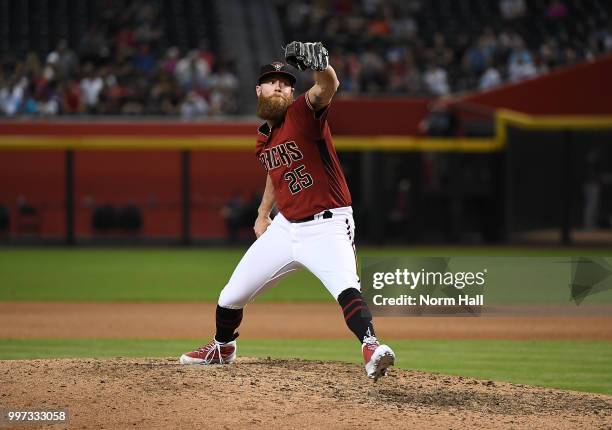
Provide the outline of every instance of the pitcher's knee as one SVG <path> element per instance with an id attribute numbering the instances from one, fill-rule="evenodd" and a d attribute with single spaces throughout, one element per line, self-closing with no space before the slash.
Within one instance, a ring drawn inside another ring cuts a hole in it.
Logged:
<path id="1" fill-rule="evenodd" d="M 338 301 L 341 295 L 346 294 L 346 291 L 350 290 L 354 290 L 360 292 L 361 290 L 359 280 L 355 279 L 346 278 L 341 280 L 338 282 L 329 282 L 324 284 L 328 291 L 329 291 L 336 301 Z"/>
<path id="2" fill-rule="evenodd" d="M 241 309 L 245 306 L 249 299 L 249 296 L 244 294 L 240 289 L 233 286 L 231 284 L 227 284 L 223 289 L 220 294 L 218 301 L 218 305 L 224 308 L 233 309 Z"/>

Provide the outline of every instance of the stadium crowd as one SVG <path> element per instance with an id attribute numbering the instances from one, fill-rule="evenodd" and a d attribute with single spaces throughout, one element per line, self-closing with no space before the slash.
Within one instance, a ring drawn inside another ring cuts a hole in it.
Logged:
<path id="1" fill-rule="evenodd" d="M 600 11 L 585 9 L 594 5 L 587 6 L 579 0 L 538 0 L 530 2 L 532 9 L 528 9 L 525 0 L 499 0 L 497 5 L 490 1 L 435 2 L 420 0 L 364 0 L 358 1 L 338 0 L 316 1 L 295 0 L 289 3 L 280 2 L 278 7 L 284 17 L 286 38 L 294 40 L 324 40 L 329 46 L 333 64 L 339 73 L 343 93 L 384 93 L 398 95 L 427 95 L 440 96 L 468 90 L 492 88 L 504 82 L 515 82 L 547 72 L 557 67 L 592 59 L 607 52 L 612 52 L 612 25 L 604 5 Z M 453 11 L 434 10 L 438 6 L 461 8 L 474 7 L 464 15 L 470 19 L 462 21 L 463 16 L 452 16 Z M 573 11 L 579 11 L 581 16 L 571 16 Z M 484 12 L 484 6 L 497 6 Z M 489 24 L 480 25 L 479 20 Z"/>
<path id="2" fill-rule="evenodd" d="M 539 0 L 541 16 L 535 16 L 523 0 L 499 0 L 492 14 L 500 25 L 465 24 L 465 31 L 449 29 L 424 12 L 427 6 L 431 12 L 432 5 L 422 0 L 325 0 L 317 1 L 296 0 L 289 2 L 277 1 L 286 40 L 323 40 L 330 49 L 332 63 L 340 76 L 342 94 L 384 94 L 418 96 L 441 96 L 469 90 L 492 88 L 504 82 L 515 82 L 541 74 L 557 67 L 591 59 L 612 50 L 612 23 L 604 8 L 597 12 L 585 11 L 579 0 Z M 111 2 L 95 24 L 89 28 L 78 46 L 70 47 L 64 39 L 52 51 L 40 57 L 36 52 L 3 58 L 0 70 L 0 116 L 100 114 L 109 115 L 173 115 L 188 118 L 241 113 L 237 101 L 238 81 L 230 58 L 221 58 L 212 51 L 207 40 L 203 38 L 197 48 L 182 52 L 177 46 L 167 47 L 158 2 L 138 0 L 126 8 Z M 446 16 L 447 21 L 462 26 L 460 17 Z M 578 19 L 571 14 L 578 9 L 589 19 Z M 535 33 L 534 22 L 550 31 Z"/>
<path id="3" fill-rule="evenodd" d="M 207 40 L 202 40 L 198 48 L 183 53 L 176 47 L 162 48 L 165 42 L 159 21 L 159 10 L 154 2 L 137 1 L 125 10 L 120 3 L 110 3 L 96 24 L 88 29 L 79 46 L 72 50 L 65 40 L 61 40 L 55 49 L 42 58 L 35 52 L 30 52 L 23 58 L 14 57 L 3 58 L 0 70 L 0 116 L 29 115 L 47 116 L 84 114 L 123 115 L 179 115 L 185 118 L 234 114 L 237 110 L 236 94 L 238 83 L 229 60 L 217 57 L 209 48 Z"/>

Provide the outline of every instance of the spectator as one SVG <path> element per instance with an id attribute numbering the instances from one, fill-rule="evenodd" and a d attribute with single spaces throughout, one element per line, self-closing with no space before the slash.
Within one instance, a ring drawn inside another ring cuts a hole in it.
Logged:
<path id="1" fill-rule="evenodd" d="M 28 89 L 25 93 L 21 104 L 18 109 L 21 114 L 28 115 L 36 115 L 39 109 L 38 102 L 35 97 L 33 93 Z"/>
<path id="2" fill-rule="evenodd" d="M 474 44 L 468 48 L 465 54 L 463 62 L 466 70 L 469 74 L 476 75 L 480 75 L 485 70 L 487 61 L 487 57 L 485 53 L 484 47 L 482 45 L 482 40 L 480 40 L 478 44 Z"/>
<path id="3" fill-rule="evenodd" d="M 414 38 L 417 34 L 418 30 L 418 23 L 412 16 L 406 16 L 393 20 L 390 25 L 390 32 L 391 36 L 399 40 L 410 40 Z"/>
<path id="4" fill-rule="evenodd" d="M 164 59 L 161 65 L 162 70 L 166 73 L 172 75 L 175 73 L 175 69 L 177 64 L 179 60 L 180 52 L 177 47 L 174 46 L 169 48 L 166 52 Z"/>
<path id="5" fill-rule="evenodd" d="M 564 52 L 564 63 L 567 65 L 572 65 L 577 63 L 578 59 L 578 55 L 575 49 L 571 47 L 567 47 Z"/>
<path id="6" fill-rule="evenodd" d="M 223 113 L 234 113 L 237 109 L 237 100 L 236 102 L 238 87 L 239 85 L 237 77 L 231 72 L 227 64 L 221 62 L 218 72 L 212 75 L 211 75 L 209 83 L 211 88 L 210 93 L 211 115 L 217 115 Z"/>
<path id="7" fill-rule="evenodd" d="M 143 3 L 141 4 L 134 9 L 134 22 L 137 24 L 133 35 L 136 43 L 140 44 L 151 45 L 157 43 L 162 37 L 162 32 L 158 23 L 156 23 L 158 12 L 152 3 Z"/>
<path id="8" fill-rule="evenodd" d="M 543 60 L 539 52 L 533 52 L 533 64 L 536 71 L 536 75 L 540 75 L 546 73 L 548 73 L 549 69 L 547 65 Z"/>
<path id="9" fill-rule="evenodd" d="M 357 93 L 360 89 L 359 87 L 361 79 L 361 64 L 356 54 L 353 53 L 343 56 L 344 67 L 341 66 L 341 72 L 339 76 L 341 76 L 341 89 L 343 93 Z"/>
<path id="10" fill-rule="evenodd" d="M 510 52 L 514 49 L 523 45 L 523 40 L 521 36 L 515 31 L 511 31 L 503 30 L 498 37 L 498 41 L 499 49 L 505 52 Z"/>
<path id="11" fill-rule="evenodd" d="M 120 29 L 115 39 L 116 46 L 115 48 L 115 52 L 126 52 L 132 54 L 136 46 L 135 28 L 131 25 L 125 27 Z"/>
<path id="12" fill-rule="evenodd" d="M 58 97 L 54 90 L 53 86 L 46 94 L 41 97 L 38 103 L 38 114 L 45 116 L 54 116 L 60 114 L 60 105 Z"/>
<path id="13" fill-rule="evenodd" d="M 34 52 L 29 52 L 26 57 L 25 61 L 23 65 L 23 75 L 27 77 L 29 81 L 33 81 L 41 76 L 42 70 L 42 66 L 38 55 Z"/>
<path id="14" fill-rule="evenodd" d="M 479 38 L 479 43 L 487 59 L 487 60 L 491 59 L 496 56 L 499 48 L 498 45 L 498 41 L 494 31 L 491 27 L 485 27 L 485 28 L 482 34 Z"/>
<path id="15" fill-rule="evenodd" d="M 186 119 L 193 119 L 198 117 L 205 116 L 208 112 L 209 106 L 205 99 L 196 92 L 192 90 L 188 93 L 186 98 L 181 107 L 181 116 Z"/>
<path id="16" fill-rule="evenodd" d="M 139 71 L 149 76 L 155 69 L 156 65 L 156 60 L 152 54 L 150 50 L 150 46 L 147 44 L 143 44 L 139 46 L 136 54 L 133 58 L 133 63 L 135 68 Z"/>
<path id="17" fill-rule="evenodd" d="M 213 70 L 215 63 L 216 59 L 214 53 L 210 50 L 209 41 L 206 39 L 201 39 L 198 45 L 198 53 L 200 58 L 205 61 L 208 67 L 208 70 Z"/>
<path id="18" fill-rule="evenodd" d="M 47 59 L 47 63 L 55 66 L 59 78 L 66 79 L 74 76 L 75 72 L 76 72 L 79 61 L 74 51 L 70 50 L 65 39 L 61 39 L 58 43 L 55 50 L 48 54 Z"/>
<path id="19" fill-rule="evenodd" d="M 78 48 L 80 64 L 91 63 L 95 65 L 100 65 L 108 62 L 110 55 L 110 46 L 105 34 L 95 25 L 90 28 L 82 39 Z"/>
<path id="20" fill-rule="evenodd" d="M 354 40 L 354 38 L 360 39 L 365 32 L 367 20 L 365 18 L 360 12 L 359 8 L 358 6 L 353 9 L 353 12 L 344 19 L 345 23 L 344 24 L 349 38 Z"/>
<path id="21" fill-rule="evenodd" d="M 7 83 L 4 88 L 0 89 L 0 111 L 8 116 L 13 116 L 19 113 L 28 87 L 28 80 L 25 76 L 20 78 L 16 78 L 11 82 Z"/>
<path id="22" fill-rule="evenodd" d="M 482 75 L 479 82 L 479 90 L 487 90 L 498 86 L 502 83 L 502 79 L 501 74 L 495 65 L 490 61 L 486 70 Z"/>
<path id="23" fill-rule="evenodd" d="M 11 89 L 2 72 L 0 68 L 0 116 L 6 115 L 6 107 L 8 104 L 11 92 Z"/>
<path id="24" fill-rule="evenodd" d="M 499 0 L 499 7 L 502 17 L 507 20 L 513 20 L 517 18 L 522 17 L 525 13 L 526 8 L 524 0 Z"/>
<path id="25" fill-rule="evenodd" d="M 517 60 L 511 62 L 509 66 L 509 80 L 512 82 L 518 82 L 525 79 L 535 76 L 537 74 L 537 70 L 532 62 L 530 57 L 520 56 L 515 59 Z"/>
<path id="26" fill-rule="evenodd" d="M 419 71 L 415 63 L 414 56 L 412 51 L 407 51 L 405 58 L 405 71 L 404 78 L 405 82 L 406 90 L 409 94 L 420 94 L 422 90 L 421 76 Z"/>
<path id="27" fill-rule="evenodd" d="M 405 49 L 398 47 L 394 47 L 387 52 L 387 59 L 390 68 L 389 75 L 390 73 L 389 84 L 389 90 L 394 93 L 401 93 L 406 91 L 406 84 L 404 77 L 406 72 L 405 53 Z"/>
<path id="28" fill-rule="evenodd" d="M 606 52 L 611 52 L 612 50 L 612 27 L 608 30 L 603 30 L 599 33 L 598 31 L 599 37 L 603 46 L 603 50 Z"/>
<path id="29" fill-rule="evenodd" d="M 85 65 L 84 76 L 80 83 L 80 88 L 85 112 L 89 114 L 96 113 L 100 94 L 103 88 L 104 84 L 102 79 L 94 69 L 93 64 L 89 63 Z"/>
<path id="30" fill-rule="evenodd" d="M 167 100 L 171 98 L 175 90 L 175 84 L 171 74 L 163 70 L 162 70 L 155 81 L 155 83 L 151 89 L 147 108 L 147 112 L 155 115 L 170 114 L 170 112 L 164 110 L 164 105 Z"/>
<path id="31" fill-rule="evenodd" d="M 132 89 L 125 84 L 126 78 L 122 77 L 117 78 L 115 75 L 108 71 L 103 81 L 105 82 L 103 94 L 104 104 L 104 113 L 114 115 L 118 114 L 122 111 L 122 107 L 134 94 Z"/>
<path id="32" fill-rule="evenodd" d="M 445 38 L 443 34 L 439 33 L 435 33 L 434 36 L 433 47 L 432 52 L 433 56 L 432 60 L 436 61 L 443 67 L 447 67 L 452 64 L 453 58 L 453 53 L 446 44 Z"/>
<path id="33" fill-rule="evenodd" d="M 310 15 L 312 9 L 308 2 L 304 1 L 290 1 L 288 7 L 292 12 L 288 17 L 288 24 L 293 28 L 298 30 L 304 28 L 306 21 Z"/>
<path id="34" fill-rule="evenodd" d="M 560 0 L 554 0 L 549 3 L 546 12 L 546 16 L 553 20 L 560 20 L 565 19 L 568 15 L 568 10 L 566 5 Z"/>
<path id="35" fill-rule="evenodd" d="M 429 63 L 424 74 L 423 80 L 426 85 L 428 91 L 432 94 L 436 96 L 441 96 L 448 95 L 450 92 L 448 81 L 447 72 L 439 64 L 435 64 Z"/>
<path id="36" fill-rule="evenodd" d="M 362 54 L 360 59 L 361 67 L 361 72 L 360 89 L 364 92 L 377 92 L 385 90 L 387 82 L 387 73 L 384 60 L 382 58 L 374 49 L 370 48 Z"/>
<path id="37" fill-rule="evenodd" d="M 522 39 L 515 42 L 514 48 L 511 52 L 508 59 L 508 68 L 510 69 L 520 61 L 523 64 L 529 64 L 533 65 L 533 60 L 531 52 L 524 46 L 524 41 L 523 43 Z"/>
<path id="38" fill-rule="evenodd" d="M 180 105 L 182 98 L 180 90 L 176 87 L 172 87 L 170 91 L 164 95 L 163 99 L 162 97 L 161 110 L 162 114 L 167 115 L 178 115 L 180 111 Z"/>
<path id="39" fill-rule="evenodd" d="M 207 87 L 207 79 L 210 73 L 210 69 L 208 65 L 200 56 L 197 50 L 189 51 L 189 54 L 178 62 L 175 69 L 175 75 L 180 85 L 186 90 L 199 89 L 203 89 Z"/>
<path id="40" fill-rule="evenodd" d="M 389 24 L 385 15 L 383 11 L 379 11 L 374 19 L 370 20 L 368 27 L 368 32 L 371 36 L 378 37 L 383 37 L 389 35 L 391 31 Z"/>
<path id="41" fill-rule="evenodd" d="M 80 86 L 77 81 L 71 79 L 67 81 L 62 81 L 59 86 L 58 96 L 60 103 L 60 112 L 67 114 L 73 114 L 80 113 L 82 108 L 81 101 Z"/>
<path id="42" fill-rule="evenodd" d="M 553 38 L 549 38 L 540 46 L 539 50 L 540 58 L 543 65 L 550 69 L 556 66 L 561 63 L 559 48 L 557 43 Z"/>

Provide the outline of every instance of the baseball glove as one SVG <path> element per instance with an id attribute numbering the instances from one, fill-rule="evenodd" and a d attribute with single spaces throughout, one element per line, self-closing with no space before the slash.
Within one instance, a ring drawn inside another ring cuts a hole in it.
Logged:
<path id="1" fill-rule="evenodd" d="M 309 68 L 316 71 L 323 71 L 329 66 L 329 54 L 327 50 L 322 44 L 321 42 L 303 42 L 293 41 L 285 47 L 285 58 L 287 63 L 302 71 Z"/>

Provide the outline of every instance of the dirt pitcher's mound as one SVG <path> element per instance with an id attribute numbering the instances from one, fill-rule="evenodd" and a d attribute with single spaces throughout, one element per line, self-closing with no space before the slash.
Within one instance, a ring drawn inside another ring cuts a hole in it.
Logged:
<path id="1" fill-rule="evenodd" d="M 607 428 L 612 425 L 612 396 L 595 395 L 394 369 L 376 384 L 367 379 L 361 366 L 335 362 L 241 358 L 230 366 L 181 366 L 173 359 L 73 359 L 14 361 L 0 361 L 0 405 L 3 410 L 68 409 L 70 418 L 68 428 L 208 428 L 225 429 L 248 428 L 367 428 L 371 426 L 394 428 Z"/>

